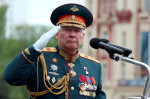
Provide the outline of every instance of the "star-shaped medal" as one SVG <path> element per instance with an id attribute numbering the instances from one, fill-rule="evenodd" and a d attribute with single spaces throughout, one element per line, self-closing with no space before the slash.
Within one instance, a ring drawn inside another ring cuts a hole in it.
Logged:
<path id="1" fill-rule="evenodd" d="M 70 72 L 72 77 L 75 77 L 77 75 L 75 71 L 71 70 Z"/>
<path id="2" fill-rule="evenodd" d="M 68 67 L 69 65 L 70 69 L 73 69 L 75 66 L 76 65 L 72 63 L 68 63 Z"/>
<path id="3" fill-rule="evenodd" d="M 56 65 L 52 64 L 51 67 L 51 68 L 53 71 L 57 71 L 58 67 Z"/>

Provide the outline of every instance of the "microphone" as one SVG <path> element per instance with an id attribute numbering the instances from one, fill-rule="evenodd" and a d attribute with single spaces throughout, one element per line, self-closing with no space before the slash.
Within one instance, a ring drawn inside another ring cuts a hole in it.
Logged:
<path id="1" fill-rule="evenodd" d="M 124 51 L 122 55 L 128 57 L 132 53 L 132 50 L 131 49 L 126 48 L 110 43 L 109 42 L 107 39 L 98 39 L 98 38 L 94 38 L 90 40 L 94 40 L 92 42 L 102 42 L 105 43 L 109 45 L 118 48 Z M 97 48 L 98 46 L 94 44 L 91 45 L 94 46 L 93 48 L 95 47 Z M 91 43 L 91 42 L 90 42 Z"/>
<path id="2" fill-rule="evenodd" d="M 106 39 L 100 39 L 100 41 L 106 43 L 110 45 L 118 48 L 123 50 L 124 52 L 124 54 L 123 55 L 127 57 L 132 53 L 132 50 L 127 48 L 122 47 L 111 43 Z"/>
<path id="3" fill-rule="evenodd" d="M 92 48 L 98 49 L 99 48 L 104 49 L 109 53 L 113 54 L 116 53 L 122 55 L 123 55 L 124 51 L 123 50 L 116 47 L 110 45 L 104 42 L 103 39 L 94 38 L 90 40 L 90 44 Z"/>

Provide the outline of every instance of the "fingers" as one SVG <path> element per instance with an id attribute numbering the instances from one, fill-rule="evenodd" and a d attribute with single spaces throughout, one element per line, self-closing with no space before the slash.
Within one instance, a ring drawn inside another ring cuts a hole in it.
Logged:
<path id="1" fill-rule="evenodd" d="M 52 37 L 60 30 L 60 26 L 55 26 L 55 27 L 46 33 L 45 33 L 35 42 L 33 46 L 35 49 L 35 50 L 40 51 L 44 48 Z"/>

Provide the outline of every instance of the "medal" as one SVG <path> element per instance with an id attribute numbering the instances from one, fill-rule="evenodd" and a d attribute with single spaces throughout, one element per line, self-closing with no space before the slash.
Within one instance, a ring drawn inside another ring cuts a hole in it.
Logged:
<path id="1" fill-rule="evenodd" d="M 72 77 L 75 77 L 77 75 L 75 71 L 71 70 L 71 72 L 70 72 Z"/>
<path id="2" fill-rule="evenodd" d="M 60 79 L 60 78 L 58 78 L 57 80 L 59 83 Z"/>
<path id="3" fill-rule="evenodd" d="M 89 73 L 87 70 L 86 72 L 87 76 Z"/>
<path id="4" fill-rule="evenodd" d="M 87 96 L 90 96 L 90 92 L 88 90 L 87 92 Z"/>
<path id="5" fill-rule="evenodd" d="M 85 72 L 88 76 L 89 72 L 87 70 L 89 69 L 86 67 L 84 67 Z"/>
<path id="6" fill-rule="evenodd" d="M 83 92 L 87 89 L 83 86 L 81 88 L 82 93 Z"/>
<path id="7" fill-rule="evenodd" d="M 90 97 L 93 97 L 93 93 L 91 91 L 90 93 Z"/>
<path id="8" fill-rule="evenodd" d="M 92 97 L 96 97 L 96 93 L 94 92 L 92 92 Z"/>
<path id="9" fill-rule="evenodd" d="M 83 95 L 85 93 L 80 90 L 79 93 L 81 95 Z"/>
<path id="10" fill-rule="evenodd" d="M 54 83 L 55 83 L 56 80 L 54 76 L 52 79 L 53 84 Z"/>
<path id="11" fill-rule="evenodd" d="M 48 72 L 54 76 L 56 75 L 60 75 L 58 73 L 54 72 Z"/>
<path id="12" fill-rule="evenodd" d="M 93 85 L 94 90 L 97 90 L 97 86 L 95 85 Z"/>
<path id="13" fill-rule="evenodd" d="M 94 89 L 93 86 L 94 85 L 88 84 L 88 90 L 92 91 Z"/>
<path id="14" fill-rule="evenodd" d="M 51 66 L 51 70 L 56 71 L 57 71 L 58 67 L 57 66 L 52 64 Z"/>
<path id="15" fill-rule="evenodd" d="M 93 97 L 96 97 L 96 92 L 93 92 L 97 90 L 97 86 L 95 85 L 96 83 L 95 78 L 93 77 L 83 75 L 79 75 L 79 82 L 80 80 L 78 87 L 79 85 L 80 91 L 79 90 L 80 95 L 81 95 Z M 87 70 L 86 66 L 85 69 L 86 70 Z"/>
<path id="16" fill-rule="evenodd" d="M 84 96 L 87 96 L 87 91 L 84 91 Z"/>
<path id="17" fill-rule="evenodd" d="M 76 66 L 72 63 L 68 63 L 69 68 L 72 69 Z"/>
<path id="18" fill-rule="evenodd" d="M 68 67 L 71 69 L 70 73 L 72 77 L 75 77 L 77 75 L 75 71 L 72 69 L 76 66 L 72 63 L 68 63 Z"/>
<path id="19" fill-rule="evenodd" d="M 52 61 L 52 62 L 57 63 L 58 62 L 57 58 L 53 58 Z"/>

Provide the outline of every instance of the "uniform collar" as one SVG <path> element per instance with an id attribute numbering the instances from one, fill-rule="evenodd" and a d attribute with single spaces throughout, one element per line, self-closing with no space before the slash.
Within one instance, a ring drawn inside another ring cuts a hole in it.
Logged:
<path id="1" fill-rule="evenodd" d="M 58 49 L 59 54 L 63 57 L 64 57 L 65 60 L 69 62 L 74 62 L 78 59 L 79 55 L 79 50 L 75 55 L 71 56 L 62 50 L 57 46 L 56 48 Z"/>

